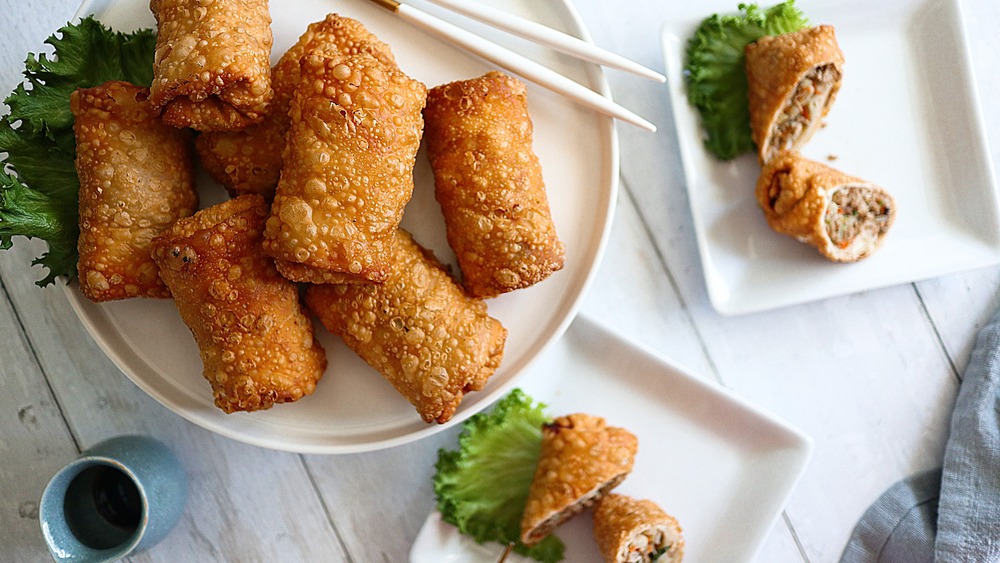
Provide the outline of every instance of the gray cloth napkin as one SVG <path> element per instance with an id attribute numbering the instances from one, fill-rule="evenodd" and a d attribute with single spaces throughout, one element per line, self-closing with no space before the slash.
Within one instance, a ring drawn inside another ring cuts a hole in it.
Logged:
<path id="1" fill-rule="evenodd" d="M 941 470 L 922 473 L 896 483 L 880 496 L 859 520 L 842 554 L 841 563 L 1000 562 L 1000 309 L 987 324 L 981 329 L 962 381 L 952 417 L 950 433 Z"/>

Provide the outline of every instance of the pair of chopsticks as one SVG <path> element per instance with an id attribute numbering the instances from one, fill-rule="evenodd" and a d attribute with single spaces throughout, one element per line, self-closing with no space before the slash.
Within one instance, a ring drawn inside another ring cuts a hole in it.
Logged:
<path id="1" fill-rule="evenodd" d="M 601 113 L 651 131 L 656 131 L 655 125 L 602 95 L 536 62 L 405 3 L 395 0 L 369 0 L 399 15 L 409 22 L 446 39 L 495 64 Z M 660 82 L 666 81 L 664 76 L 627 59 L 574 37 L 539 24 L 480 4 L 473 8 L 456 0 L 429 0 L 434 3 L 497 28 L 550 47 L 584 60 L 619 69 Z"/>

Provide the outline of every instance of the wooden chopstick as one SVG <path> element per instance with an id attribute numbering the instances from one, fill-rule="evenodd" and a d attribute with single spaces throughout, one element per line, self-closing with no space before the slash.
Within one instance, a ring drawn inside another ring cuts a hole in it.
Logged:
<path id="1" fill-rule="evenodd" d="M 466 0 L 428 0 L 431 2 L 463 15 L 524 38 L 578 58 L 604 66 L 621 70 L 662 83 L 666 81 L 665 76 L 622 56 L 575 37 L 530 20 L 479 3 Z"/>
<path id="2" fill-rule="evenodd" d="M 584 106 L 604 114 L 650 131 L 656 131 L 656 126 L 633 112 L 617 104 L 610 99 L 536 62 L 407 4 L 393 0 L 369 0 L 395 13 L 407 21 L 462 47 L 475 54 L 530 81 L 562 95 Z"/>

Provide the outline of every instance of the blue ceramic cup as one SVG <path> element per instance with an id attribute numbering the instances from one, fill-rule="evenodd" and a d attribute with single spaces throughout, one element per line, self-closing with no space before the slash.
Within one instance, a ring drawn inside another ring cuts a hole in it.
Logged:
<path id="1" fill-rule="evenodd" d="M 44 489 L 39 508 L 39 518 L 44 538 L 54 559 L 59 562 L 92 563 L 113 561 L 156 544 L 173 528 L 183 511 L 187 495 L 187 477 L 178 459 L 162 442 L 146 436 L 126 435 L 109 439 L 90 448 L 55 474 Z"/>

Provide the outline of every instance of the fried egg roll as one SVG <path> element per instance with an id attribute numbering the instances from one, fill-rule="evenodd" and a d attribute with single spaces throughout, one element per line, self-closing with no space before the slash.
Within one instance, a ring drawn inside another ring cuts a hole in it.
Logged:
<path id="1" fill-rule="evenodd" d="M 539 462 L 530 488 L 521 523 L 521 541 L 530 546 L 540 541 L 560 524 L 592 504 L 623 481 L 632 470 L 639 441 L 631 432 L 621 428 L 607 426 L 604 418 L 578 413 L 556 418 L 543 426 Z"/>
<path id="2" fill-rule="evenodd" d="M 152 254 L 160 268 L 160 275 L 173 294 L 181 317 L 194 335 L 204 367 L 204 375 L 211 385 L 216 405 L 227 413 L 268 409 L 275 404 L 295 401 L 313 392 L 327 365 L 326 354 L 315 338 L 312 324 L 300 304 L 297 286 L 278 274 L 271 259 L 260 250 L 261 234 L 269 207 L 260 195 L 244 195 L 197 212 L 194 216 L 183 219 L 153 240 Z"/>
<path id="3" fill-rule="evenodd" d="M 291 122 L 283 159 L 283 167 L 265 233 L 264 250 L 276 259 L 278 270 L 291 280 L 316 283 L 381 283 L 389 273 L 390 246 L 414 187 L 412 173 L 423 127 L 421 112 L 426 98 L 426 86 L 364 52 L 344 58 L 317 52 L 311 52 L 301 60 L 301 83 L 294 94 L 289 115 Z"/>
<path id="4" fill-rule="evenodd" d="M 779 233 L 787 235 L 817 248 L 824 257 L 836 262 L 852 262 L 867 257 L 881 245 L 895 218 L 896 208 L 893 198 L 886 190 L 867 181 L 850 176 L 817 162 L 805 158 L 795 152 L 784 152 L 765 164 L 756 185 L 756 197 L 770 227 Z"/>
<path id="5" fill-rule="evenodd" d="M 494 70 L 481 77 L 435 87 L 429 93 L 425 112 L 427 149 L 435 176 L 435 194 L 444 215 L 448 242 L 456 255 L 466 289 L 475 297 L 491 297 L 535 284 L 563 267 L 565 250 L 552 221 L 540 163 L 532 148 L 533 127 L 528 111 L 525 84 Z"/>
<path id="6" fill-rule="evenodd" d="M 675 518 L 666 513 L 655 503 L 649 500 L 641 500 L 618 494 L 608 494 L 598 501 L 593 510 L 593 532 L 604 560 L 609 563 L 678 563 L 683 560 L 684 540 L 681 528 Z"/>
<path id="7" fill-rule="evenodd" d="M 210 132 L 197 136 L 196 147 L 202 165 L 213 178 L 227 188 L 230 194 L 257 193 L 271 199 L 278 181 L 282 164 L 281 155 L 289 125 L 288 111 L 294 91 L 300 79 L 300 60 L 309 51 L 322 51 L 334 56 L 347 56 L 366 51 L 388 66 L 395 66 L 394 58 L 388 45 L 381 41 L 357 20 L 330 13 L 324 20 L 310 24 L 305 32 L 272 69 L 274 96 L 268 113 L 260 123 L 239 131 Z"/>
<path id="8" fill-rule="evenodd" d="M 418 245 L 407 231 L 398 230 L 391 245 L 391 268 L 387 279 L 381 284 L 310 285 L 306 293 L 306 303 L 331 333 L 339 335 L 350 348 L 382 375 L 412 404 L 425 422 L 445 423 L 452 417 L 466 392 L 481 390 L 501 363 L 507 332 L 499 321 L 489 316 L 485 302 L 467 296 L 431 252 Z"/>
<path id="9" fill-rule="evenodd" d="M 266 113 L 273 94 L 271 83 L 270 54 L 272 43 L 271 21 L 267 0 L 215 0 L 211 2 L 196 2 L 189 0 L 151 0 L 150 7 L 157 22 L 157 35 L 150 100 L 155 109 L 162 111 L 161 119 L 166 123 L 179 128 L 188 127 L 201 131 L 238 130 L 260 121 Z"/>
<path id="10" fill-rule="evenodd" d="M 777 152 L 795 150 L 802 146 L 822 124 L 822 120 L 828 113 L 840 88 L 844 59 L 835 37 L 834 28 L 826 24 L 796 32 L 774 36 L 765 36 L 745 48 L 752 136 L 757 147 L 760 163 L 768 162 Z"/>
<path id="11" fill-rule="evenodd" d="M 157 274 L 157 266 L 148 253 L 151 239 L 179 219 L 194 212 L 198 200 L 193 183 L 193 167 L 189 133 L 162 124 L 148 101 L 149 90 L 124 82 L 111 81 L 97 87 L 76 90 L 70 97 L 76 143 L 76 167 L 80 183 L 79 202 L 78 276 L 81 293 L 89 299 L 97 302 L 135 297 L 169 297 L 170 293 Z"/>

